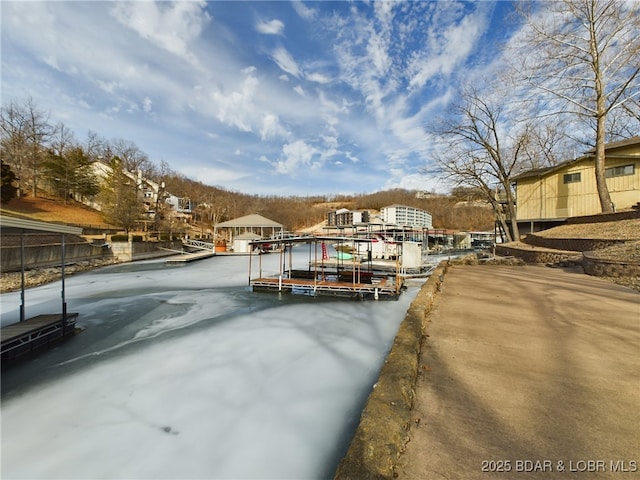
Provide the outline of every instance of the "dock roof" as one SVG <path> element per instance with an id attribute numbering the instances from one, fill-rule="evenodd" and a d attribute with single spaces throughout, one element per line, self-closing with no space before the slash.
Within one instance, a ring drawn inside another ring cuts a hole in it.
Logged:
<path id="1" fill-rule="evenodd" d="M 66 225 L 21 218 L 3 215 L 0 218 L 0 231 L 7 233 L 19 233 L 20 231 L 43 232 L 82 235 L 82 228 Z"/>
<path id="2" fill-rule="evenodd" d="M 215 226 L 219 227 L 263 227 L 282 228 L 283 225 L 274 221 L 257 214 L 252 214 L 234 219 L 220 223 Z"/>

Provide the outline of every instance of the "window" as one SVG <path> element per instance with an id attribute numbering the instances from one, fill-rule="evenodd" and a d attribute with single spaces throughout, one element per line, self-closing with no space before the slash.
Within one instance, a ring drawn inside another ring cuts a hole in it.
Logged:
<path id="1" fill-rule="evenodd" d="M 634 175 L 635 165 L 631 163 L 630 165 L 618 166 L 605 169 L 605 177 L 607 178 L 623 176 L 630 175 Z"/>
<path id="2" fill-rule="evenodd" d="M 575 173 L 571 173 L 565 174 L 563 178 L 564 184 L 572 183 L 576 183 L 581 181 L 581 172 L 577 172 Z"/>

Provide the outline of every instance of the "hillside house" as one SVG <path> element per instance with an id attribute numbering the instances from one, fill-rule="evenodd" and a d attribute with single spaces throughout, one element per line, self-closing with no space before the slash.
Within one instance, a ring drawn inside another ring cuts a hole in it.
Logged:
<path id="1" fill-rule="evenodd" d="M 516 196 L 516 216 L 521 233 L 533 232 L 563 223 L 568 217 L 592 215 L 600 213 L 601 209 L 596 187 L 595 170 L 595 151 L 593 150 L 580 157 L 551 167 L 531 170 L 514 177 Z M 614 209 L 618 211 L 629 209 L 640 201 L 640 137 L 636 136 L 627 140 L 609 143 L 605 147 L 606 179 Z"/>
<path id="2" fill-rule="evenodd" d="M 193 202 L 187 198 L 178 197 L 166 191 L 164 182 L 159 184 L 142 176 L 142 172 L 133 173 L 123 169 L 123 174 L 130 180 L 131 184 L 136 186 L 141 202 L 144 206 L 145 216 L 149 221 L 155 219 L 156 208 L 160 203 L 167 206 L 171 212 L 171 216 L 183 222 L 189 221 L 193 212 L 194 206 Z M 97 161 L 92 164 L 94 174 L 102 183 L 111 173 L 111 167 L 103 162 Z M 96 210 L 102 210 L 101 205 L 94 200 L 83 202 Z"/>

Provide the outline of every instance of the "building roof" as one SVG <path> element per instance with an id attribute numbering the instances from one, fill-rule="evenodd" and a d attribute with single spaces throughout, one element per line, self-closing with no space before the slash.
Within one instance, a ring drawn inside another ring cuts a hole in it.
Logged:
<path id="1" fill-rule="evenodd" d="M 0 231 L 7 233 L 20 233 L 21 231 L 38 232 L 45 232 L 67 234 L 82 235 L 82 228 L 66 225 L 20 218 L 4 215 L 0 216 Z"/>
<path id="2" fill-rule="evenodd" d="M 591 149 L 582 156 L 577 158 L 562 162 L 556 165 L 548 167 L 534 169 L 526 171 L 516 176 L 511 180 L 515 181 L 535 177 L 539 178 L 563 169 L 573 164 L 588 160 L 593 160 L 595 153 L 595 149 Z M 611 158 L 627 158 L 626 154 L 618 157 L 612 152 L 613 150 L 634 145 L 640 145 L 640 136 L 636 136 L 625 140 L 609 143 L 605 145 L 605 152 L 611 152 L 608 156 Z M 637 156 L 629 156 L 629 158 L 640 158 Z"/>
<path id="3" fill-rule="evenodd" d="M 630 138 L 614 142 L 608 143 L 605 146 L 605 150 L 611 150 L 637 144 L 640 145 L 640 136 L 635 136 Z M 586 151 L 585 155 L 592 156 L 588 154 L 595 154 L 595 148 Z"/>
<path id="4" fill-rule="evenodd" d="M 282 228 L 283 225 L 274 221 L 257 214 L 252 214 L 241 217 L 217 224 L 216 227 L 263 227 Z"/>
<path id="5" fill-rule="evenodd" d="M 255 240 L 263 238 L 259 235 L 254 233 L 248 232 L 241 234 L 234 237 L 234 240 Z"/>

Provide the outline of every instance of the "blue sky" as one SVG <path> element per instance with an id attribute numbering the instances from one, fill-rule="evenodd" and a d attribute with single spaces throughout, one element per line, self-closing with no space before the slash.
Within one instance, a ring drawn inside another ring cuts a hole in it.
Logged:
<path id="1" fill-rule="evenodd" d="M 510 2 L 379 1 L 373 2 L 57 2 L 0 2 L 2 29 L 2 103 L 32 97 L 37 106 L 51 113 L 52 122 L 62 121 L 82 143 L 90 130 L 110 139 L 121 138 L 135 142 L 155 162 L 166 161 L 175 171 L 205 183 L 249 194 L 300 195 L 371 192 L 391 188 L 401 188 L 446 191 L 446 183 L 421 173 L 430 160 L 426 124 L 447 112 L 462 82 L 485 74 L 497 60 L 498 42 L 506 40 L 516 29 L 507 15 L 513 10 Z"/>

